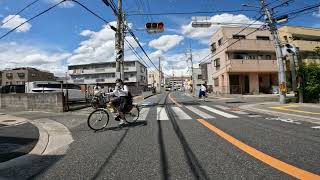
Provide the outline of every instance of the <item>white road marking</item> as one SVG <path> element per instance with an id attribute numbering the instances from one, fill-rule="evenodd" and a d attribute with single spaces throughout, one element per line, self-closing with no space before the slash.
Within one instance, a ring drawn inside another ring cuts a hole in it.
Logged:
<path id="1" fill-rule="evenodd" d="M 181 108 L 177 107 L 172 107 L 172 109 L 176 115 L 177 115 L 180 120 L 191 120 L 192 118 L 184 112 Z"/>
<path id="2" fill-rule="evenodd" d="M 248 115 L 248 117 L 263 117 L 260 115 Z"/>
<path id="3" fill-rule="evenodd" d="M 246 115 L 250 113 L 248 113 L 243 111 L 231 111 L 234 113 L 242 115 Z"/>
<path id="4" fill-rule="evenodd" d="M 205 119 L 211 119 L 216 118 L 212 116 L 194 107 L 190 106 L 186 106 L 186 108 L 200 116 Z"/>
<path id="5" fill-rule="evenodd" d="M 145 121 L 150 109 L 151 108 L 142 108 L 139 114 L 138 122 L 139 121 Z"/>
<path id="6" fill-rule="evenodd" d="M 248 113 L 243 111 L 234 110 L 233 111 L 231 107 L 228 107 L 220 105 L 215 105 L 215 107 L 216 107 L 223 110 L 228 110 L 234 113 L 242 115 L 246 115 L 250 113 Z"/>
<path id="7" fill-rule="evenodd" d="M 213 105 L 216 107 L 220 109 L 225 110 L 230 109 L 230 108 L 225 106 L 219 105 Z"/>
<path id="8" fill-rule="evenodd" d="M 316 129 L 320 129 L 320 126 L 314 126 L 310 128 Z"/>
<path id="9" fill-rule="evenodd" d="M 233 115 L 219 110 L 206 106 L 200 106 L 200 107 L 209 111 L 225 117 L 228 118 L 238 118 L 238 116 Z"/>
<path id="10" fill-rule="evenodd" d="M 291 119 L 283 119 L 279 117 L 275 118 L 266 118 L 264 119 L 271 120 L 275 120 L 289 123 L 296 124 L 301 124 L 301 123 Z"/>
<path id="11" fill-rule="evenodd" d="M 158 107 L 157 110 L 157 120 L 169 120 L 168 116 L 164 107 Z"/>

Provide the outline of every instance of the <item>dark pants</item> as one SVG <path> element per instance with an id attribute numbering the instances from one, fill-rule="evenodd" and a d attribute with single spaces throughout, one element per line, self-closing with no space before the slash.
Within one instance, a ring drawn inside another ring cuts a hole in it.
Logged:
<path id="1" fill-rule="evenodd" d="M 131 104 L 129 98 L 125 96 L 122 96 L 118 97 L 114 99 L 111 101 L 114 107 L 117 108 L 118 112 L 123 112 L 123 113 L 127 112 L 130 108 Z"/>

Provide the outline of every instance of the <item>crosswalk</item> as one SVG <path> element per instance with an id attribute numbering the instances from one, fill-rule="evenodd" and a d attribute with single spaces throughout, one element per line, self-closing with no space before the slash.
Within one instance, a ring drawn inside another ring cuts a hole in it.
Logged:
<path id="1" fill-rule="evenodd" d="M 169 107 L 158 107 L 152 108 L 148 107 L 142 108 L 140 112 L 139 119 L 137 120 L 143 121 L 149 119 L 147 118 L 152 119 L 151 117 L 156 117 L 156 120 L 161 121 L 167 121 L 170 119 L 168 114 L 168 110 L 172 111 L 172 115 L 177 119 L 182 120 L 190 120 L 198 118 L 209 119 L 221 118 L 222 117 L 230 119 L 234 119 L 239 118 L 239 115 L 245 115 L 249 117 L 250 114 L 244 111 L 240 110 L 234 111 L 230 111 L 230 108 L 224 106 L 218 105 L 214 106 L 214 108 L 209 106 L 203 105 L 186 105 L 188 106 L 179 107 L 175 106 Z M 157 116 L 154 116 L 154 114 L 155 112 Z M 150 113 L 153 114 L 149 116 Z"/>

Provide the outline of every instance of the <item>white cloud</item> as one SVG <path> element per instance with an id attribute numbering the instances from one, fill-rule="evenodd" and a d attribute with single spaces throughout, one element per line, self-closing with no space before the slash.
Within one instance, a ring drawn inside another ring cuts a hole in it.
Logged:
<path id="1" fill-rule="evenodd" d="M 19 25 L 25 22 L 28 19 L 23 18 L 19 15 L 9 15 L 3 19 L 2 22 L 3 23 L 7 21 L 8 21 L 8 22 L 2 25 L 1 28 L 11 29 L 9 30 L 13 29 Z M 30 23 L 26 23 L 20 27 L 17 30 L 16 28 L 16 32 L 25 32 L 29 31 L 32 25 Z"/>
<path id="2" fill-rule="evenodd" d="M 318 12 L 314 12 L 313 15 L 314 16 L 320 18 L 320 6 Z"/>
<path id="3" fill-rule="evenodd" d="M 86 37 L 87 39 L 79 43 L 79 47 L 74 50 L 72 56 L 68 60 L 68 64 L 81 64 L 101 62 L 111 61 L 115 61 L 115 32 L 110 29 L 109 25 L 104 25 L 101 30 L 97 31 L 87 30 L 82 31 L 79 35 Z M 132 52 L 128 49 L 130 48 L 125 44 L 125 60 L 133 60 L 137 59 L 132 56 Z M 135 48 L 139 46 L 137 44 L 132 37 L 126 37 L 127 41 Z M 111 22 L 112 25 L 115 26 L 117 22 Z M 142 46 L 145 44 L 141 42 Z"/>
<path id="4" fill-rule="evenodd" d="M 15 42 L 11 42 L 9 43 L 0 43 L 0 62 L 1 64 L 0 69 L 20 67 L 32 67 L 44 70 L 47 70 L 61 76 L 67 71 L 67 67 L 63 65 L 63 61 L 71 55 L 69 53 L 61 52 L 52 52 L 44 51 L 37 47 L 34 47 L 29 45 L 25 45 L 19 44 Z"/>
<path id="5" fill-rule="evenodd" d="M 163 35 L 157 39 L 153 40 L 149 42 L 149 46 L 150 46 L 156 49 L 164 51 L 168 51 L 169 49 L 173 48 L 179 44 L 184 38 L 183 36 L 175 35 Z"/>
<path id="6" fill-rule="evenodd" d="M 74 7 L 75 3 L 70 1 L 65 1 L 67 2 L 63 2 L 63 3 L 59 5 L 59 7 L 64 8 L 70 8 Z M 45 0 L 49 3 L 54 4 L 61 2 L 61 0 Z"/>
<path id="7" fill-rule="evenodd" d="M 204 43 L 206 43 L 209 41 L 209 37 L 210 37 L 222 26 L 220 25 L 211 25 L 211 27 L 207 28 L 193 28 L 192 25 L 192 21 L 187 24 L 182 26 L 181 29 L 182 34 L 185 35 L 190 38 L 199 40 Z M 256 20 L 251 19 L 248 17 L 244 15 L 240 14 L 241 15 L 236 15 L 225 13 L 223 14 L 215 15 L 211 17 L 208 21 L 210 22 L 219 23 L 241 23 L 245 24 L 252 23 Z M 257 24 L 261 24 L 263 23 L 258 21 L 254 23 Z M 257 25 L 253 25 L 252 27 L 257 27 Z"/>

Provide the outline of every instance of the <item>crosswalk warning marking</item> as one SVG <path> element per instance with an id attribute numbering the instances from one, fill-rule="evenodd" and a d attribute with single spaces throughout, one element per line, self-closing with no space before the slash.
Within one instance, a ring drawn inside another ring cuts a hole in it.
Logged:
<path id="1" fill-rule="evenodd" d="M 223 116 L 227 118 L 237 118 L 239 117 L 234 115 L 218 110 L 211 107 L 205 106 L 200 106 L 200 107 L 216 114 Z"/>
<path id="2" fill-rule="evenodd" d="M 164 107 L 158 107 L 157 110 L 157 120 L 169 120 L 167 113 Z"/>
<path id="3" fill-rule="evenodd" d="M 205 119 L 211 119 L 216 118 L 212 116 L 196 108 L 192 106 L 186 106 L 186 108 L 198 115 Z"/>
<path id="4" fill-rule="evenodd" d="M 180 120 L 191 120 L 192 118 L 184 112 L 181 108 L 177 107 L 172 107 L 172 109 L 176 115 L 177 115 Z"/>
<path id="5" fill-rule="evenodd" d="M 138 121 L 142 121 L 146 120 L 146 118 L 149 112 L 150 108 L 142 108 L 140 111 Z"/>

